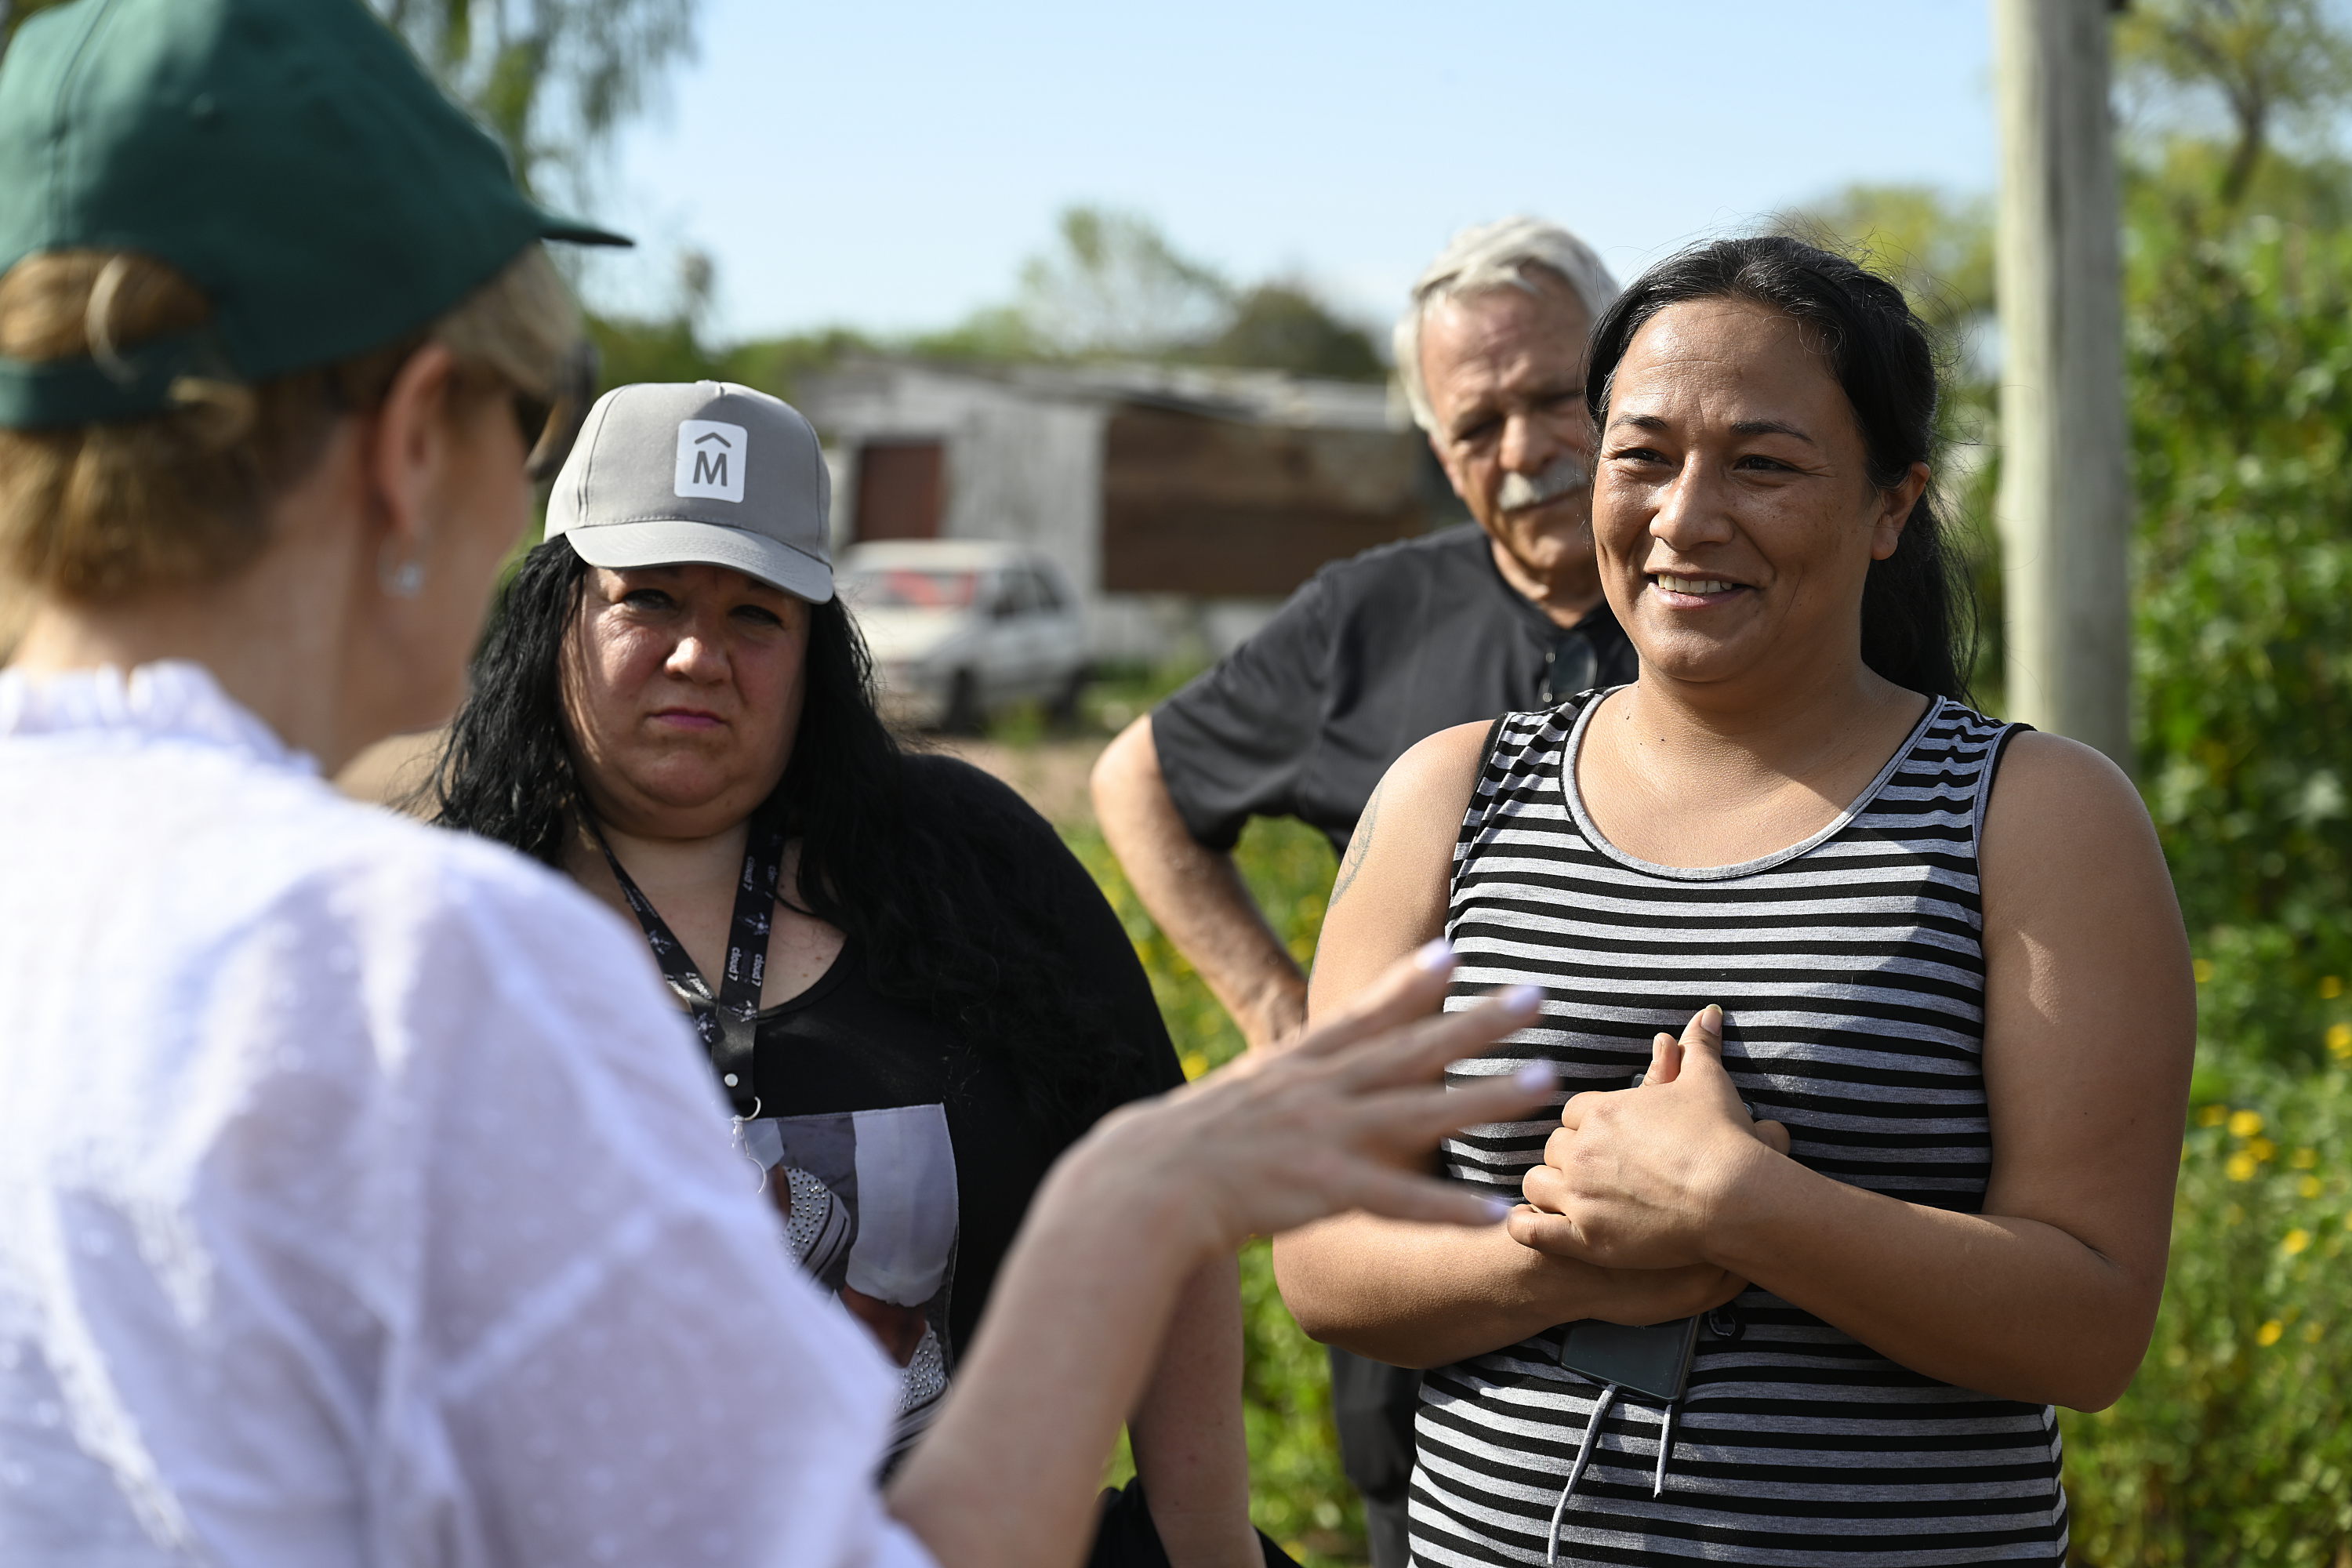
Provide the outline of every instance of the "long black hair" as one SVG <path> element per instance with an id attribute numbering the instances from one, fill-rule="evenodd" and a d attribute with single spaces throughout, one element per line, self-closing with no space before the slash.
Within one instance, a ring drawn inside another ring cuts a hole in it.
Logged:
<path id="1" fill-rule="evenodd" d="M 1639 329 L 1668 306 L 1705 299 L 1751 300 L 1797 321 L 1825 357 L 1845 395 L 1864 439 L 1868 479 L 1883 491 L 1898 486 L 1913 464 L 1930 461 L 1935 450 L 1939 386 L 1934 342 L 1896 286 L 1843 258 L 1786 236 L 1718 240 L 1692 247 L 1653 267 L 1618 297 L 1596 327 L 1585 395 L 1597 428 L 1604 424 L 1615 371 Z M 1895 552 L 1868 568 L 1861 607 L 1861 654 L 1868 668 L 1900 687 L 1966 701 L 1977 633 L 1976 605 L 1929 486 L 1913 506 Z"/>
<path id="2" fill-rule="evenodd" d="M 1045 1127 L 1075 1136 L 1139 1077 L 1143 1043 L 1118 1037 L 1108 1011 L 1069 970 L 1045 854 L 1062 854 L 1027 809 L 1002 792 L 957 790 L 951 810 L 925 798 L 926 770 L 951 764 L 907 755 L 877 713 L 869 657 L 840 599 L 812 606 L 802 715 L 786 772 L 761 809 L 780 811 L 801 847 L 793 901 L 844 931 L 875 990 L 961 1031 L 1011 1069 Z M 588 566 L 562 536 L 532 550 L 509 584 L 472 671 L 472 691 L 452 725 L 431 792 L 435 822 L 494 838 L 559 869 L 579 832 L 583 805 L 561 692 L 561 650 L 579 612 Z"/>

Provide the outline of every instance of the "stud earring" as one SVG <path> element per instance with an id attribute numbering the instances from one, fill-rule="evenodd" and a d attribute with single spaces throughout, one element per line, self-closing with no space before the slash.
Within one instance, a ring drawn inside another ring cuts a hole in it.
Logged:
<path id="1" fill-rule="evenodd" d="M 425 579 L 425 568 L 420 560 L 412 560 L 394 565 L 390 556 L 390 542 L 386 541 L 379 557 L 379 582 L 383 591 L 389 596 L 401 599 L 414 599 L 421 594 Z"/>

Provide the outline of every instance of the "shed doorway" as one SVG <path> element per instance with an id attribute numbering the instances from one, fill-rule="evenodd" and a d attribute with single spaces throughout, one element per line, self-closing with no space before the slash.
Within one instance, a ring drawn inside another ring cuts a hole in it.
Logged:
<path id="1" fill-rule="evenodd" d="M 858 449 L 854 537 L 856 542 L 936 538 L 940 535 L 944 502 L 944 445 L 937 440 L 867 442 Z"/>

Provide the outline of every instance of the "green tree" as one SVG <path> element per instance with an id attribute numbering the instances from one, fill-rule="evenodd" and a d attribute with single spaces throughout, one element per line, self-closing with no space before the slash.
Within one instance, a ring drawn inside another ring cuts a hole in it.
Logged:
<path id="1" fill-rule="evenodd" d="M 1259 368 L 1347 379 L 1378 379 L 1385 369 L 1370 337 L 1361 327 L 1339 318 L 1305 282 L 1275 279 L 1240 289 L 1210 266 L 1181 252 L 1159 226 L 1140 215 L 1080 205 L 1059 215 L 1051 245 L 1022 264 L 1013 300 L 977 310 L 951 328 L 907 339 L 904 348 L 925 357 L 984 361 L 1118 359 Z"/>
<path id="2" fill-rule="evenodd" d="M 1155 224 L 1139 215 L 1079 205 L 1060 215 L 1053 246 L 1023 264 L 1014 310 L 1037 345 L 1051 353 L 1071 356 L 1157 357 L 1216 331 L 1232 307 L 1232 288 L 1211 268 L 1181 253 Z"/>
<path id="3" fill-rule="evenodd" d="M 800 376 L 828 367 L 850 353 L 877 352 L 878 345 L 862 334 L 839 328 L 719 346 L 709 342 L 706 320 L 716 280 L 715 266 L 706 254 L 690 248 L 680 257 L 672 304 L 666 313 L 652 317 L 591 315 L 588 327 L 599 349 L 603 381 L 608 386 L 644 382 L 688 382 L 706 379 L 732 381 L 791 400 Z"/>
<path id="4" fill-rule="evenodd" d="M 2352 230 L 2315 231 L 2257 215 L 2218 237 L 2187 237 L 2158 222 L 2136 225 L 2129 277 L 2131 418 L 2139 503 L 2136 663 L 2142 775 L 2188 918 L 2214 975 L 2204 994 L 2203 1034 L 2219 1059 L 2255 1055 L 2316 1063 L 2320 1058 L 2319 988 L 2326 976 L 2352 972 L 2352 937 L 2344 905 L 2352 882 Z M 2153 193 L 2137 205 L 2160 216 L 2172 205 Z"/>
<path id="5" fill-rule="evenodd" d="M 2137 132 L 2126 142 L 2126 350 L 2137 497 L 2135 671 L 2141 773 L 2201 960 L 2203 1072 L 2215 1083 L 2249 1059 L 2320 1063 L 2325 984 L 2352 968 L 2352 935 L 2342 908 L 2352 883 L 2352 171 L 2327 141 L 2328 121 L 2352 102 L 2352 15 L 2326 0 L 2148 0 L 2117 26 L 2120 75 L 2140 100 Z"/>
<path id="6" fill-rule="evenodd" d="M 1849 185 L 1822 201 L 1773 216 L 1769 227 L 1843 252 L 1898 283 L 1922 318 L 1948 331 L 1989 316 L 1993 309 L 1993 229 L 1989 200 L 1916 184 L 1859 184 Z"/>
<path id="7" fill-rule="evenodd" d="M 552 186 L 575 202 L 583 198 L 590 167 L 619 126 L 642 108 L 671 67 L 692 56 L 698 0 L 371 0 L 387 21 L 405 36 L 447 86 L 505 144 L 520 180 L 545 194 Z"/>
<path id="8" fill-rule="evenodd" d="M 2227 128 L 2226 154 L 2218 161 L 2201 160 L 2213 169 L 2212 190 L 2224 215 L 2244 202 L 2282 132 L 2324 141 L 2352 98 L 2352 37 L 2339 0 L 2142 0 L 2119 23 L 2115 37 L 2119 80 L 2157 125 L 2195 137 L 2218 116 Z"/>
<path id="9" fill-rule="evenodd" d="M 1309 287 L 1302 283 L 1276 281 L 1251 288 L 1234 301 L 1223 328 L 1197 353 L 1201 362 L 1213 364 L 1276 369 L 1297 374 L 1354 380 L 1380 380 L 1387 368 L 1366 331 L 1336 316 Z"/>

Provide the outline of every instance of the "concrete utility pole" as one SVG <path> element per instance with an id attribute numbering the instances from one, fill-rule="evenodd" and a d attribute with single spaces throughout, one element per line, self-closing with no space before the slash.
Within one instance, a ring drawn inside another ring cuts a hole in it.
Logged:
<path id="1" fill-rule="evenodd" d="M 1996 267 L 2001 342 L 2000 525 L 2004 554 L 2008 716 L 2085 742 L 2129 770 L 2133 762 L 2129 721 L 2130 616 L 2126 567 L 2132 510 L 2123 382 L 2119 199 L 2109 92 L 2109 25 L 2116 0 L 1991 0 L 2001 163 Z"/>

